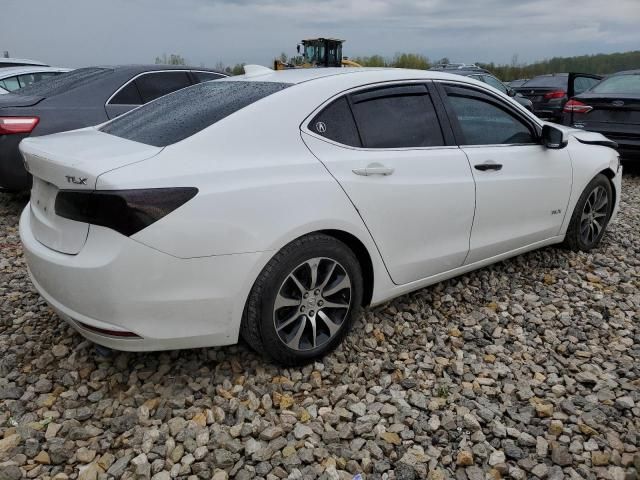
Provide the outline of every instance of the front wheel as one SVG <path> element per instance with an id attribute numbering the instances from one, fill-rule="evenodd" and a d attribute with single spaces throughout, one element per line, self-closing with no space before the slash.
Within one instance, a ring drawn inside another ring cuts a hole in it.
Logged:
<path id="1" fill-rule="evenodd" d="M 323 234 L 312 234 L 298 239 L 284 247 L 265 267 L 254 284 L 247 303 L 241 329 L 242 336 L 257 352 L 265 354 L 277 362 L 289 365 L 304 364 L 324 355 L 337 346 L 348 332 L 362 301 L 363 284 L 361 271 L 357 258 L 345 244 L 334 238 Z"/>
<path id="2" fill-rule="evenodd" d="M 598 246 L 604 234 L 613 210 L 613 193 L 611 185 L 607 177 L 599 173 L 587 186 L 576 204 L 565 238 L 564 245 L 575 251 L 588 251 Z"/>

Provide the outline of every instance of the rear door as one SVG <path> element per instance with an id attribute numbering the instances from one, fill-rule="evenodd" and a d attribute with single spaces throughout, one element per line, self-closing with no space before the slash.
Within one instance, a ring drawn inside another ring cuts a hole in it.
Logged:
<path id="1" fill-rule="evenodd" d="M 476 187 L 476 207 L 470 244 L 470 251 L 466 263 L 470 264 L 557 236 L 560 230 L 571 191 L 572 169 L 567 149 L 556 150 L 546 149 L 539 141 L 538 125 L 507 102 L 489 92 L 473 87 L 447 83 L 439 83 L 457 141 L 468 158 L 471 165 Z"/>
<path id="2" fill-rule="evenodd" d="M 162 71 L 148 72 L 140 75 L 131 80 L 117 90 L 107 102 L 106 107 L 107 114 L 110 119 L 118 116 L 140 105 L 147 103 L 160 97 L 186 87 L 192 85 L 192 82 L 187 71 L 181 71 L 166 70 Z"/>
<path id="3" fill-rule="evenodd" d="M 461 266 L 468 252 L 470 231 L 475 207 L 475 187 L 467 157 L 453 143 L 452 133 L 447 123 L 442 128 L 437 111 L 444 115 L 439 98 L 431 94 L 425 83 L 410 83 L 366 88 L 338 98 L 324 107 L 303 129 L 303 139 L 309 148 L 339 182 L 357 209 L 373 237 L 394 282 L 404 284 L 441 273 Z"/>
<path id="4" fill-rule="evenodd" d="M 572 98 L 573 96 L 582 94 L 593 87 L 600 82 L 603 77 L 599 75 L 579 73 L 570 73 L 568 79 L 568 89 L 567 94 L 568 98 Z"/>

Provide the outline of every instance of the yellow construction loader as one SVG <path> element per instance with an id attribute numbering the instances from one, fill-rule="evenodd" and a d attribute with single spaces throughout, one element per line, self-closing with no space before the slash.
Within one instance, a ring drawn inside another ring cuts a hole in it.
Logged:
<path id="1" fill-rule="evenodd" d="M 342 45 L 345 40 L 329 38 L 314 38 L 302 40 L 301 44 L 297 45 L 298 56 L 293 63 L 285 63 L 279 59 L 274 60 L 274 68 L 277 70 L 283 70 L 293 68 L 339 67 L 362 67 L 358 63 L 348 60 L 348 58 L 342 56 Z"/>

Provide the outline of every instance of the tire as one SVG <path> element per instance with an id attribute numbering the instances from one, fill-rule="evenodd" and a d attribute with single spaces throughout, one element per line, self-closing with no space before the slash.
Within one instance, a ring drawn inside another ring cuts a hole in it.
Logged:
<path id="1" fill-rule="evenodd" d="M 248 298 L 241 325 L 241 335 L 254 350 L 283 365 L 303 365 L 323 356 L 338 346 L 349 331 L 360 310 L 363 292 L 363 283 L 360 265 L 354 253 L 341 241 L 323 234 L 311 234 L 295 240 L 281 249 L 264 268 L 256 280 Z M 314 284 L 313 269 L 316 273 Z"/>
<path id="2" fill-rule="evenodd" d="M 598 246 L 603 236 L 611 216 L 613 207 L 613 193 L 610 181 L 604 174 L 598 174 L 587 186 L 578 200 L 569 224 L 563 245 L 574 251 L 589 251 Z M 606 198 L 606 205 L 601 205 L 603 200 L 598 200 Z M 600 225 L 599 230 L 596 225 Z"/>

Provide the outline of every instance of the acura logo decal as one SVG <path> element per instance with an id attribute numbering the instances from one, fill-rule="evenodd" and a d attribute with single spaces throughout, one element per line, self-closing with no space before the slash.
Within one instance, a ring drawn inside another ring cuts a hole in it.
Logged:
<path id="1" fill-rule="evenodd" d="M 317 122 L 315 125 L 316 130 L 317 132 L 322 134 L 326 132 L 326 124 L 323 122 Z"/>

